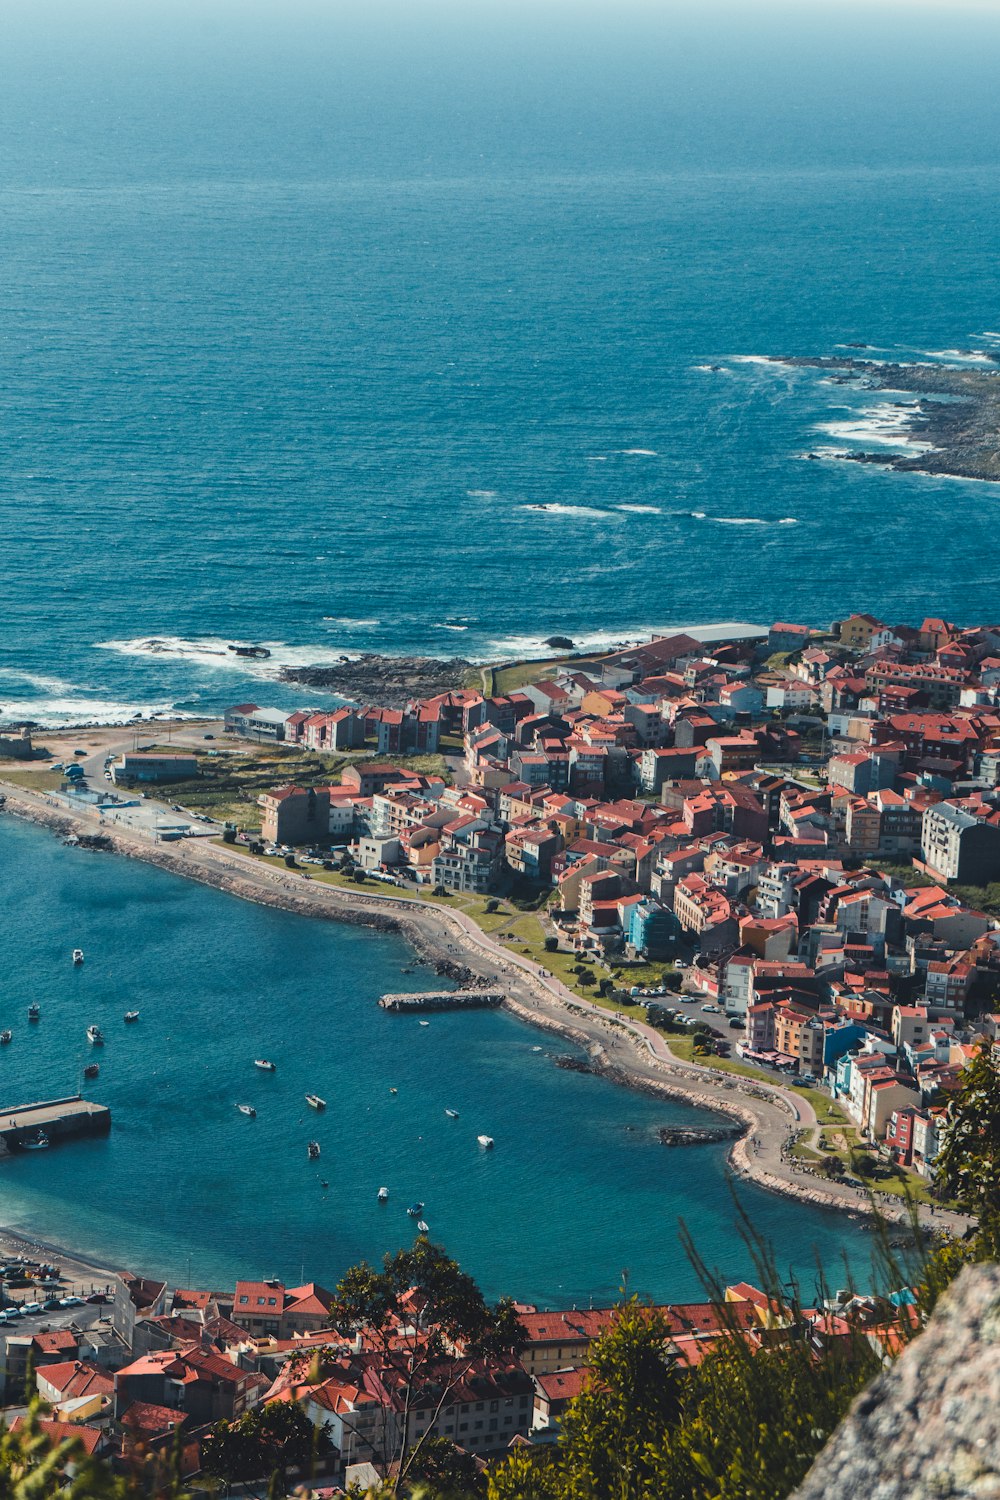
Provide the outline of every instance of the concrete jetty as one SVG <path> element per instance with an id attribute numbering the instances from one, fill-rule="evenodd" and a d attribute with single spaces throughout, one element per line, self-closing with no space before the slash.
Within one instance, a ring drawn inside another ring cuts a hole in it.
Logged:
<path id="1" fill-rule="evenodd" d="M 395 1012 L 409 1012 L 433 1010 L 440 1011 L 456 1009 L 495 1008 L 503 1004 L 505 997 L 502 992 L 483 989 L 469 990 L 384 994 L 378 1003 L 384 1009 Z"/>
<path id="2" fill-rule="evenodd" d="M 111 1123 L 111 1113 L 108 1107 L 83 1098 L 78 1094 L 54 1100 L 0 1109 L 0 1155 L 25 1149 L 25 1144 L 36 1139 L 40 1130 L 53 1145 L 65 1140 L 81 1136 L 108 1134 Z"/>

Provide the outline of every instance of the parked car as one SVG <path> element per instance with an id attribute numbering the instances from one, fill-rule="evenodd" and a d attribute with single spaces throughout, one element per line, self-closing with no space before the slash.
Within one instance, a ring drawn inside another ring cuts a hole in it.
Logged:
<path id="1" fill-rule="evenodd" d="M 84 1299 L 76 1295 L 70 1295 L 60 1299 L 60 1305 L 65 1307 L 84 1306 Z"/>
<path id="2" fill-rule="evenodd" d="M 734 1017 L 729 1020 L 728 1024 L 731 1029 L 742 1029 L 744 1026 L 744 1022 L 739 1018 Z"/>
<path id="3" fill-rule="evenodd" d="M 112 1300 L 106 1293 L 97 1292 L 89 1295 L 85 1300 L 89 1304 L 106 1304 Z"/>
<path id="4" fill-rule="evenodd" d="M 51 1297 L 46 1299 L 43 1305 L 43 1310 L 53 1310 L 57 1309 L 62 1305 L 60 1299 L 56 1297 Z"/>
<path id="5" fill-rule="evenodd" d="M 27 1315 L 42 1311 L 42 1304 L 36 1301 L 24 1303 L 22 1309 L 22 1314 Z"/>

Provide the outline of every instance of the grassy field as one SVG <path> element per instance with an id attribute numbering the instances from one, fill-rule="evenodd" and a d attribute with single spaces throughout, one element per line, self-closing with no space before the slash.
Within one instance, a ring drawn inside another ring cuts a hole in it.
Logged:
<path id="1" fill-rule="evenodd" d="M 41 792 L 58 790 L 65 780 L 62 774 L 41 768 L 36 764 L 29 769 L 24 762 L 0 760 L 0 779 L 20 786 L 28 790 Z"/>

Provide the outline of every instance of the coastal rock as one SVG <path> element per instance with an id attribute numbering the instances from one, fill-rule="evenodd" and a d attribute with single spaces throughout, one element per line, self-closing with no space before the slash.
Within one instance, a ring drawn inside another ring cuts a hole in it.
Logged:
<path id="1" fill-rule="evenodd" d="M 927 1327 L 886 1373 L 878 1377 L 859 1397 L 814 1464 L 793 1500 L 837 1500 L 852 1493 L 887 1500 L 993 1500 L 1000 1495 L 1000 1267 L 993 1264 L 965 1268 L 939 1305 Z"/>
<path id="2" fill-rule="evenodd" d="M 545 639 L 544 644 L 555 649 L 566 651 L 573 651 L 575 648 L 575 643 L 569 637 L 556 635 Z"/>
<path id="3" fill-rule="evenodd" d="M 367 652 L 353 660 L 344 658 L 340 664 L 327 666 L 285 666 L 280 673 L 281 680 L 319 689 L 361 702 L 374 700 L 387 707 L 403 707 L 410 698 L 432 696 L 452 690 L 476 670 L 472 663 L 458 657 L 445 660 L 420 656 L 396 657 Z"/>
<path id="4" fill-rule="evenodd" d="M 659 1142 L 666 1146 L 678 1146 L 716 1143 L 727 1140 L 737 1139 L 744 1134 L 744 1126 L 734 1123 L 730 1125 L 691 1127 L 672 1126 L 659 1128 L 658 1135 Z"/>

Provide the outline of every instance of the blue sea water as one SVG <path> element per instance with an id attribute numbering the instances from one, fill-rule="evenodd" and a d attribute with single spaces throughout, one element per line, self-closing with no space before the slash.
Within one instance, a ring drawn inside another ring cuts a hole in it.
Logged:
<path id="1" fill-rule="evenodd" d="M 718 1148 L 664 1149 L 654 1135 L 661 1124 L 712 1118 L 678 1103 L 661 1102 L 555 1066 L 552 1055 L 571 1049 L 501 1013 L 434 1014 L 428 1026 L 378 1009 L 379 993 L 426 985 L 426 971 L 400 974 L 413 960 L 403 942 L 255 906 L 137 863 L 64 847 L 46 831 L 0 819 L 6 921 L 0 924 L 1 1023 L 15 1035 L 0 1051 L 0 1107 L 84 1090 L 113 1111 L 110 1136 L 0 1160 L 0 1223 L 103 1259 L 199 1285 L 231 1285 L 236 1276 L 310 1277 L 329 1284 L 349 1265 L 408 1243 L 415 1229 L 405 1209 L 419 1198 L 432 1234 L 489 1290 L 553 1306 L 613 1297 L 622 1283 L 660 1298 L 697 1297 L 699 1285 L 677 1241 L 682 1216 L 706 1260 L 732 1279 L 752 1274 Z M 865 1280 L 871 1243 L 849 1220 L 742 1186 L 739 1198 L 788 1271 L 811 1290 L 818 1256 L 835 1282 L 844 1255 Z M 321 1116 L 305 1107 L 306 1091 L 327 1099 Z M 100 1024 L 107 1042 L 92 1049 L 84 1031 Z M 84 1083 L 81 1069 L 96 1058 L 100 1077 Z M 253 1068 L 260 1055 L 277 1063 L 273 1076 Z M 307 1161 L 306 1142 L 320 1141 L 321 1159 Z M 31 999 L 42 1007 L 38 1024 L 25 1019 Z M 491 1153 L 476 1145 L 481 1131 L 495 1136 Z M 82 967 L 70 963 L 74 945 L 86 951 Z M 235 1104 L 253 1104 L 257 1118 L 242 1117 Z M 385 1206 L 375 1200 L 383 1183 L 392 1195 Z M 139 1009 L 139 1021 L 125 1025 L 125 1009 Z"/>
<path id="2" fill-rule="evenodd" d="M 828 424 L 868 428 L 887 400 L 733 356 L 827 353 L 859 339 L 905 361 L 971 348 L 1000 355 L 997 277 L 1000 17 L 991 7 L 890 4 L 746 5 L 305 5 L 11 3 L 0 18 L 0 352 L 0 708 L 9 715 L 121 717 L 140 706 L 212 710 L 247 697 L 293 705 L 302 693 L 270 681 L 281 662 L 327 661 L 359 648 L 494 657 L 529 649 L 554 630 L 587 642 L 672 624 L 785 617 L 820 622 L 856 606 L 895 616 L 997 617 L 1000 598 L 991 552 L 994 487 L 801 459 L 810 448 L 850 446 Z M 270 641 L 275 655 L 253 675 L 224 656 L 231 638 Z"/>

